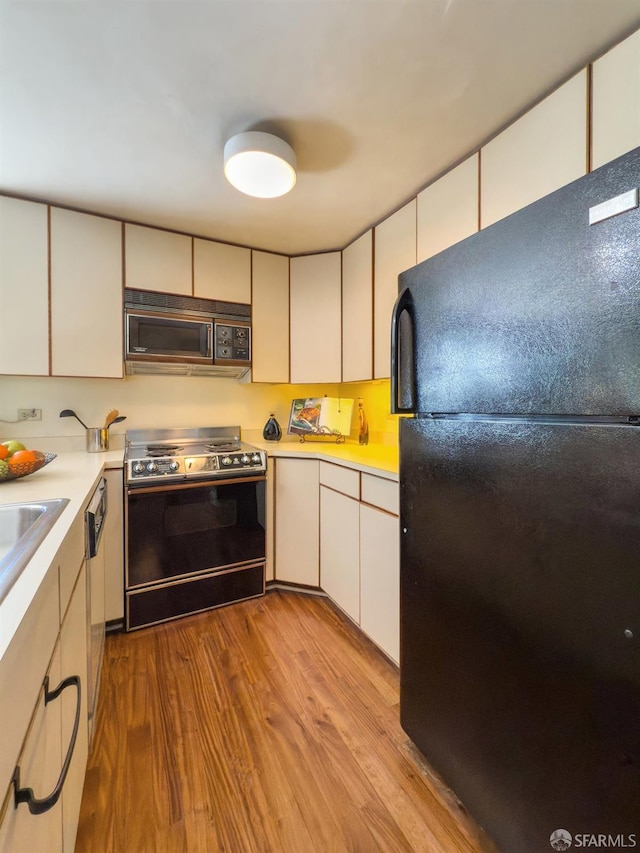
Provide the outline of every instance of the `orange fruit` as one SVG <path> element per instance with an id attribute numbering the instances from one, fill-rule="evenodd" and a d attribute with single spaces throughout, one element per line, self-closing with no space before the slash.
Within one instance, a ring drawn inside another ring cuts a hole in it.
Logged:
<path id="1" fill-rule="evenodd" d="M 32 465 L 36 460 L 36 454 L 29 450 L 21 450 L 15 452 L 8 460 L 9 469 L 13 471 L 25 465 Z"/>
<path id="2" fill-rule="evenodd" d="M 9 452 L 7 448 L 4 444 L 0 444 L 0 460 L 5 459 L 9 454 Z"/>

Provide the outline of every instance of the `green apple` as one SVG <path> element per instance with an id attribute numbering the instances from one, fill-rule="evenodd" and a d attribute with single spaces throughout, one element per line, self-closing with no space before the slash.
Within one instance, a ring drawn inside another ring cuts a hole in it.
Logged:
<path id="1" fill-rule="evenodd" d="M 20 450 L 26 450 L 26 447 L 20 442 L 16 440 L 10 440 L 2 443 L 7 449 L 8 453 L 8 457 L 10 457 L 16 452 Z"/>

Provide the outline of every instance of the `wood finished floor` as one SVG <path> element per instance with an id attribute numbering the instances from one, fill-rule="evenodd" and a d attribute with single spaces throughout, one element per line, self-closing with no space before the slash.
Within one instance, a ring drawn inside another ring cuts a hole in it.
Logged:
<path id="1" fill-rule="evenodd" d="M 297 853 L 428 851 L 434 853 L 495 850 L 445 789 L 430 772 L 400 727 L 398 719 L 398 671 L 324 598 L 274 590 L 264 597 L 130 634 L 107 637 L 94 742 L 85 784 L 76 853 L 252 853 L 258 851 Z"/>

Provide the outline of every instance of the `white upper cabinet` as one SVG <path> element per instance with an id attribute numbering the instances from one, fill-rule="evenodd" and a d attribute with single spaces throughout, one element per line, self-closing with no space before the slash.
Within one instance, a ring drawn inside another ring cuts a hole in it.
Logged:
<path id="1" fill-rule="evenodd" d="M 289 257 L 254 250 L 252 261 L 252 382 L 289 383 Z"/>
<path id="2" fill-rule="evenodd" d="M 49 374 L 48 283 L 48 229 L 46 205 L 4 197 L 0 197 L 0 320 L 0 374 L 45 375 Z"/>
<path id="3" fill-rule="evenodd" d="M 420 193 L 417 198 L 417 261 L 421 262 L 446 249 L 478 231 L 479 225 L 478 201 L 479 197 L 479 156 L 475 154 L 451 170 Z"/>
<path id="4" fill-rule="evenodd" d="M 398 278 L 399 274 L 415 265 L 417 241 L 416 230 L 416 219 L 417 203 L 414 199 L 375 227 L 374 278 L 374 378 L 388 378 L 390 374 L 390 334 L 392 309 L 398 294 Z"/>
<path id="5" fill-rule="evenodd" d="M 592 91 L 592 168 L 597 168 L 640 145 L 640 29 L 637 32 L 615 47 L 593 64 Z"/>
<path id="6" fill-rule="evenodd" d="M 192 240 L 190 236 L 127 223 L 125 227 L 125 287 L 185 295 L 192 295 Z"/>
<path id="7" fill-rule="evenodd" d="M 293 258 L 290 262 L 290 314 L 291 358 L 290 381 L 294 383 L 341 382 L 341 252 L 334 252 Z"/>
<path id="8" fill-rule="evenodd" d="M 59 376 L 121 377 L 123 364 L 122 226 L 120 222 L 96 216 L 51 207 L 51 334 L 52 374 Z"/>
<path id="9" fill-rule="evenodd" d="M 481 227 L 486 227 L 584 175 L 587 169 L 587 73 L 584 69 L 481 149 Z"/>
<path id="10" fill-rule="evenodd" d="M 373 231 L 371 229 L 342 251 L 342 381 L 359 381 L 372 379 L 373 357 Z"/>
<path id="11" fill-rule="evenodd" d="M 194 238 L 194 293 L 196 297 L 248 304 L 251 300 L 251 250 L 208 240 Z"/>

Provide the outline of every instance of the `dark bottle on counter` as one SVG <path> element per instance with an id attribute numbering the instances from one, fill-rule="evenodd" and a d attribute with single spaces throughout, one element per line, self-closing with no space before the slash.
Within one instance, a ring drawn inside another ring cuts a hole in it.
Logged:
<path id="1" fill-rule="evenodd" d="M 263 430 L 263 438 L 268 441 L 279 441 L 282 436 L 282 432 L 280 426 L 273 413 L 272 412 Z"/>
<path id="2" fill-rule="evenodd" d="M 362 400 L 358 400 L 358 440 L 360 445 L 367 445 L 369 440 L 369 428 L 367 418 L 363 407 Z"/>

